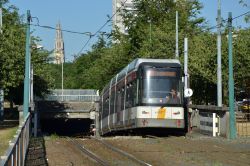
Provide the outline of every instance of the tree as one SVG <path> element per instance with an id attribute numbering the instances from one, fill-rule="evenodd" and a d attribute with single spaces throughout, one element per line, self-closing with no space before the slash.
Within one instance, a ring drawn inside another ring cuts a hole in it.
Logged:
<path id="1" fill-rule="evenodd" d="M 22 17 L 18 13 L 18 9 L 14 6 L 10 6 L 7 8 L 3 8 L 3 23 L 4 23 L 2 28 L 3 32 L 0 36 L 0 87 L 4 89 L 5 94 L 5 98 L 12 102 L 13 100 L 16 103 L 22 103 L 22 99 L 23 89 L 24 71 L 25 53 L 25 36 L 26 28 L 25 23 L 22 22 Z M 34 81 L 36 85 L 35 87 L 35 91 L 38 95 L 42 95 L 47 92 L 49 84 L 49 78 L 44 71 L 44 65 L 46 65 L 46 59 L 49 53 L 45 50 L 40 50 L 36 49 L 36 43 L 39 42 L 39 38 L 35 37 L 31 37 L 31 49 L 32 63 L 34 67 L 35 80 Z M 1 3 L 5 5 L 9 2 L 6 0 L 2 0 Z M 43 81 L 43 85 L 39 82 Z M 42 85 L 43 86 L 38 86 L 38 85 Z"/>
<path id="2" fill-rule="evenodd" d="M 248 28 L 248 29 L 236 31 L 235 32 L 236 37 L 233 40 L 233 46 L 234 66 L 234 71 L 235 89 L 239 91 L 238 92 L 236 90 L 236 95 L 240 91 L 243 90 L 247 92 L 248 97 L 250 97 L 250 72 L 249 74 L 250 68 L 250 56 L 249 52 L 250 44 L 250 28 Z"/>
<path id="3" fill-rule="evenodd" d="M 216 98 L 216 86 L 217 74 L 216 65 L 217 61 L 216 42 L 216 35 L 209 32 L 206 32 L 192 38 L 193 39 L 189 41 L 189 69 L 190 79 L 191 88 L 194 89 L 194 95 L 192 98 L 194 103 L 206 104 L 211 103 L 215 104 Z"/>
<path id="4" fill-rule="evenodd" d="M 188 37 L 189 41 L 189 58 L 190 82 L 191 88 L 195 91 L 192 100 L 197 104 L 204 104 L 211 103 L 215 104 L 216 100 L 217 66 L 216 34 L 211 31 L 204 30 L 208 27 L 205 19 L 198 16 L 202 7 L 198 0 L 190 1 L 181 0 L 174 4 L 174 1 L 158 0 L 135 0 L 135 11 L 122 11 L 122 15 L 125 25 L 128 30 L 127 34 L 120 33 L 117 27 L 112 33 L 111 37 L 113 42 L 109 42 L 99 39 L 97 43 L 92 47 L 92 50 L 81 56 L 74 61 L 71 73 L 73 75 L 70 79 L 80 83 L 73 84 L 77 88 L 88 88 L 101 89 L 123 68 L 134 59 L 142 57 L 147 58 L 175 58 L 175 11 L 179 10 L 179 41 L 184 41 L 184 37 Z M 250 57 L 248 53 L 249 47 L 249 29 L 242 29 L 236 33 L 238 37 L 234 39 L 234 61 L 235 83 L 236 89 L 249 88 L 249 59 Z M 222 72 L 224 103 L 228 103 L 226 97 L 228 93 L 228 58 L 227 29 L 222 36 Z M 183 42 L 179 42 L 180 61 L 183 65 Z"/>
<path id="5" fill-rule="evenodd" d="M 24 57 L 23 55 L 25 47 L 25 30 L 24 26 L 21 22 L 16 8 L 12 7 L 6 9 L 3 8 L 3 21 L 4 23 L 2 28 L 3 32 L 0 36 L 0 55 L 1 53 L 0 60 L 0 68 L 1 66 L 0 75 L 1 79 L 0 82 L 0 86 L 4 89 L 6 94 L 8 94 L 9 88 L 12 87 L 17 87 L 24 77 L 23 75 L 24 67 Z"/>
<path id="6" fill-rule="evenodd" d="M 128 30 L 128 34 L 121 34 L 118 29 L 112 32 L 112 38 L 115 43 L 110 44 L 110 46 L 101 50 L 99 49 L 94 49 L 76 61 L 81 67 L 77 67 L 78 75 L 82 76 L 81 87 L 84 88 L 95 88 L 100 89 L 117 73 L 130 62 L 134 59 L 139 57 L 154 58 L 173 58 L 175 50 L 175 11 L 180 9 L 180 19 L 182 20 L 180 26 L 180 39 L 184 39 L 184 33 L 191 35 L 192 33 L 201 31 L 198 25 L 204 20 L 201 18 L 197 18 L 197 14 L 201 6 L 197 1 L 189 2 L 181 1 L 176 4 L 172 1 L 139 0 L 135 0 L 135 9 L 132 13 L 129 11 L 124 11 L 122 15 L 124 19 L 124 23 Z M 98 57 L 98 58 L 89 63 L 92 57 Z M 82 60 L 86 62 L 79 62 Z"/>
<path id="7" fill-rule="evenodd" d="M 147 57 L 151 57 L 158 56 L 166 58 L 173 58 L 174 53 L 175 41 L 175 10 L 179 11 L 179 22 L 180 39 L 183 40 L 184 36 L 191 36 L 196 33 L 200 31 L 199 25 L 204 22 L 204 18 L 198 17 L 199 11 L 202 7 L 202 6 L 197 0 L 193 1 L 185 1 L 181 0 L 176 3 L 173 1 L 157 0 L 159 1 L 151 0 L 135 0 L 135 10 L 131 12 L 132 11 L 124 11 L 123 15 L 124 19 L 124 23 L 128 30 L 128 40 L 131 44 L 131 48 L 130 53 L 138 57 L 144 56 Z M 136 15 L 136 17 L 133 16 Z"/>

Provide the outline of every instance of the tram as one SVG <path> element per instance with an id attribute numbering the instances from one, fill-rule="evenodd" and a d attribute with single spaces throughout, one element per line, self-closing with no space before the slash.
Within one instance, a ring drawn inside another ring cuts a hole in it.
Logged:
<path id="1" fill-rule="evenodd" d="M 109 133 L 120 131 L 140 131 L 148 129 L 154 130 L 183 129 L 185 128 L 185 113 L 184 104 L 183 83 L 182 78 L 183 74 L 179 60 L 175 59 L 146 59 L 138 58 L 130 63 L 114 77 L 110 81 L 103 89 L 100 95 L 100 109 L 99 114 L 100 134 L 103 135 Z"/>

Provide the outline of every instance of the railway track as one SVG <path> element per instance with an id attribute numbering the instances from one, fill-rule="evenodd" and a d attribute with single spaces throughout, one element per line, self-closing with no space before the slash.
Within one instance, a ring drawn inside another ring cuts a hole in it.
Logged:
<path id="1" fill-rule="evenodd" d="M 75 139 L 69 138 L 66 139 L 76 147 L 83 153 L 94 160 L 98 163 L 103 166 L 109 166 L 109 165 L 106 161 L 102 159 L 91 151 L 89 150 L 85 147 L 80 142 Z"/>
<path id="2" fill-rule="evenodd" d="M 78 139 L 67 138 L 68 143 L 69 142 L 76 147 L 85 155 L 86 155 L 98 163 L 103 166 L 116 165 L 136 165 L 151 166 L 151 164 L 149 164 L 124 151 L 113 146 L 102 140 L 94 138 L 88 137 L 89 138 L 83 141 Z"/>
<path id="3" fill-rule="evenodd" d="M 115 147 L 102 140 L 94 138 L 91 138 L 101 143 L 113 151 L 114 151 L 120 154 L 125 156 L 130 159 L 136 162 L 141 165 L 147 166 L 151 166 L 151 164 L 149 164 L 143 161 L 138 159 L 134 156 L 124 151 L 122 151 L 122 150 Z"/>

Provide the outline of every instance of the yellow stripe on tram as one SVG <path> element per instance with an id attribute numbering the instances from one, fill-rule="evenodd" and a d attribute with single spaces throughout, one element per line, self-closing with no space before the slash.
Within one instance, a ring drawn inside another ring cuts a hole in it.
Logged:
<path id="1" fill-rule="evenodd" d="M 162 107 L 161 107 L 158 112 L 157 120 L 158 119 L 164 119 L 165 118 L 166 110 L 167 112 L 166 108 Z"/>

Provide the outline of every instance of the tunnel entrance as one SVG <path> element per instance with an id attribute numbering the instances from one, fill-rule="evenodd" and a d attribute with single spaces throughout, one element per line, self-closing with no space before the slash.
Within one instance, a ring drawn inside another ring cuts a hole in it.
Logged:
<path id="1" fill-rule="evenodd" d="M 40 121 L 40 127 L 42 134 L 46 134 L 50 135 L 55 134 L 59 136 L 74 136 L 89 135 L 90 124 L 94 123 L 93 120 L 89 119 L 71 119 L 62 118 L 58 119 L 45 119 Z"/>

